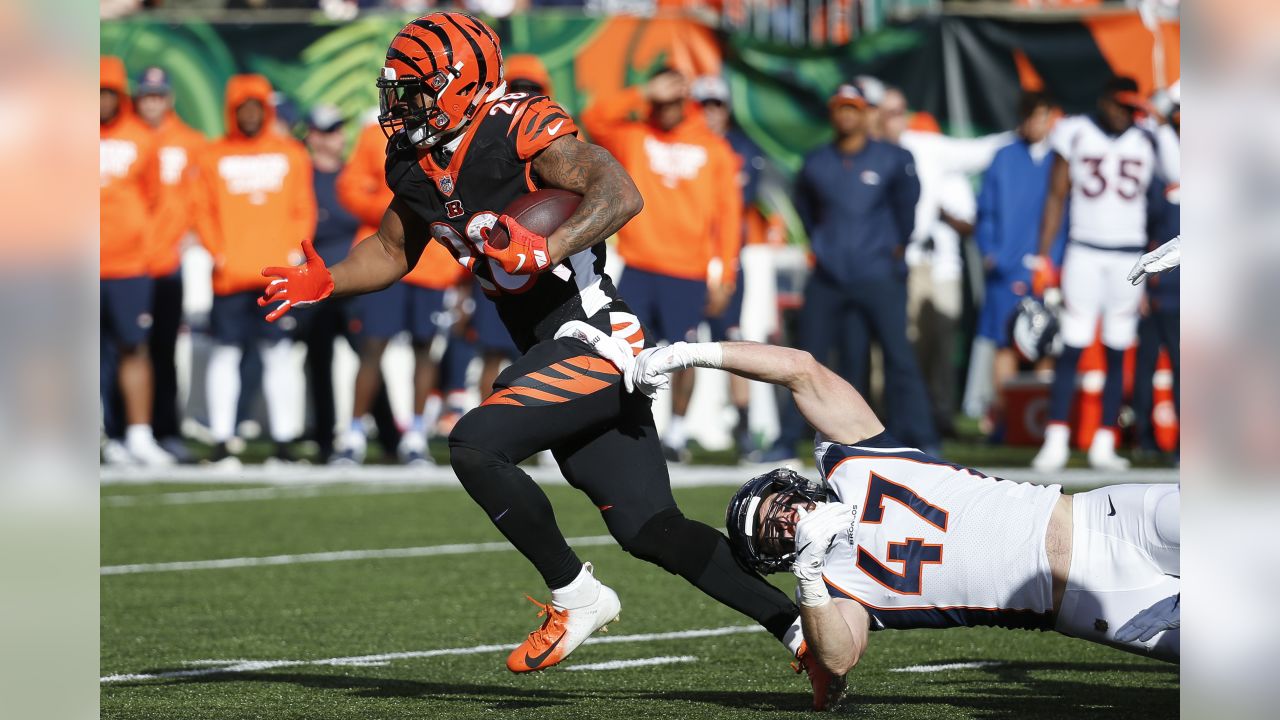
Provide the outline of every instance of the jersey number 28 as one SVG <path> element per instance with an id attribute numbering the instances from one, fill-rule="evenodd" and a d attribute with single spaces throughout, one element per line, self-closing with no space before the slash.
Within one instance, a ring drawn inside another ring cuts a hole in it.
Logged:
<path id="1" fill-rule="evenodd" d="M 922 538 L 908 537 L 902 542 L 889 542 L 885 559 L 893 563 L 901 563 L 902 571 L 898 572 L 883 564 L 871 553 L 861 546 L 857 548 L 857 567 L 876 581 L 897 593 L 907 595 L 921 595 L 924 565 L 942 563 L 943 544 L 926 544 Z M 948 512 L 928 502 L 908 487 L 893 482 L 873 472 L 870 476 L 864 510 L 861 522 L 874 524 L 882 521 L 885 510 L 884 503 L 885 498 L 893 499 L 927 523 L 944 532 L 947 528 Z"/>

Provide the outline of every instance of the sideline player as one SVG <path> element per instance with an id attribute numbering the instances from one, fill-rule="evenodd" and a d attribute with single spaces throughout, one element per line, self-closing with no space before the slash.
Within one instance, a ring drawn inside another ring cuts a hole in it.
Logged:
<path id="1" fill-rule="evenodd" d="M 748 343 L 679 344 L 643 351 L 629 370 L 634 386 L 647 393 L 667 384 L 667 372 L 694 367 L 718 368 L 755 380 L 787 386 L 805 419 L 820 432 L 815 454 L 822 481 L 811 481 L 785 468 L 750 479 L 734 494 L 726 521 L 735 551 L 743 563 L 764 574 L 789 569 L 796 575 L 804 634 L 818 661 L 838 677 L 847 673 L 865 653 L 870 630 L 982 626 L 1049 630 L 1171 662 L 1180 660 L 1177 611 L 1180 588 L 1179 488 L 1175 485 L 1115 485 L 1068 497 L 1059 486 L 1009 482 L 935 458 L 892 439 L 858 392 L 803 351 Z"/>
<path id="2" fill-rule="evenodd" d="M 384 288 L 413 268 L 429 239 L 444 244 L 485 289 L 523 355 L 497 377 L 494 393 L 457 423 L 450 437 L 451 463 L 463 486 L 505 536 L 537 568 L 551 592 L 551 603 L 540 606 L 547 619 L 507 659 L 511 672 L 539 671 L 560 662 L 594 631 L 618 617 L 619 599 L 566 544 L 545 494 L 516 463 L 550 448 L 569 483 L 587 494 L 600 510 L 610 532 L 626 551 L 681 576 L 717 600 L 754 619 L 795 652 L 800 650 L 798 610 L 786 595 L 737 563 L 727 539 L 713 528 L 686 518 L 675 504 L 648 399 L 623 391 L 620 371 L 578 339 L 552 337 L 565 322 L 581 319 L 603 333 L 618 332 L 628 349 L 639 351 L 644 339 L 637 320 L 617 298 L 610 278 L 604 275 L 604 240 L 640 211 L 643 202 L 631 179 L 606 150 L 578 139 L 575 121 L 548 97 L 506 92 L 498 38 L 484 23 L 460 12 L 437 12 L 410 22 L 391 42 L 380 79 L 381 122 L 390 135 L 386 181 L 395 194 L 375 235 L 357 245 L 346 260 L 329 269 L 306 243 L 304 266 L 266 268 L 263 274 L 274 278 L 260 303 L 282 302 L 267 318 L 277 319 L 291 307 Z M 583 195 L 577 210 L 549 237 L 538 236 L 499 211 L 523 194 L 542 187 L 563 188 Z M 501 223 L 511 240 L 502 250 L 488 244 L 489 230 Z M 809 679 L 820 685 L 822 671 L 813 671 Z"/>
<path id="3" fill-rule="evenodd" d="M 1121 281 L 1145 249 L 1147 234 L 1147 189 L 1157 171 L 1163 178 L 1175 177 L 1154 133 L 1135 124 L 1135 113 L 1147 106 L 1132 78 L 1116 77 L 1105 86 L 1095 115 L 1066 118 L 1058 123 L 1049 138 L 1055 156 L 1042 222 L 1037 286 L 1052 284 L 1053 264 L 1048 257 L 1069 198 L 1069 238 L 1062 265 L 1061 287 L 1064 306 L 1060 321 L 1064 348 L 1056 363 L 1044 443 L 1033 461 L 1033 468 L 1046 473 L 1064 468 L 1070 456 L 1070 428 L 1067 424 L 1081 352 L 1093 343 L 1100 317 L 1107 370 L 1103 389 L 1101 427 L 1094 433 L 1087 455 L 1093 467 L 1111 470 L 1127 470 L 1128 461 L 1116 454 L 1116 427 L 1123 390 L 1124 353 L 1135 341 L 1143 291 Z"/>

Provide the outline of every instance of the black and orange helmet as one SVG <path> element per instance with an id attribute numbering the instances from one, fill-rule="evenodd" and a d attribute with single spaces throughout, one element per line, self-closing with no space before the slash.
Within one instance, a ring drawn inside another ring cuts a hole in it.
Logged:
<path id="1" fill-rule="evenodd" d="M 499 98 L 504 91 L 501 48 L 495 32 L 478 19 L 460 12 L 435 12 L 411 21 L 394 37 L 387 50 L 386 61 L 377 83 L 380 95 L 379 122 L 388 136 L 403 129 L 412 144 L 428 147 L 465 125 L 485 101 Z"/>

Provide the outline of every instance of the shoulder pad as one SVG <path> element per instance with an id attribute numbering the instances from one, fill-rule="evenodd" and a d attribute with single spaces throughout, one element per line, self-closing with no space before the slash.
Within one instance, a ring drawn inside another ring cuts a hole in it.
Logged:
<path id="1" fill-rule="evenodd" d="M 526 101 L 515 111 L 507 136 L 513 139 L 517 157 L 522 160 L 528 160 L 535 156 L 555 140 L 568 135 L 576 135 L 579 131 L 575 122 L 566 110 L 546 96 L 534 96 Z"/>

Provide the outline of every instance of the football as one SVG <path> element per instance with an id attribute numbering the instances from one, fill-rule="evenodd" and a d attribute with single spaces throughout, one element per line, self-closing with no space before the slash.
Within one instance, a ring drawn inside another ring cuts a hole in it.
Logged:
<path id="1" fill-rule="evenodd" d="M 549 235 L 571 216 L 580 203 L 582 196 L 576 193 L 560 189 L 543 189 L 522 195 L 504 209 L 503 214 L 513 217 L 523 226 L 545 237 Z M 503 249 L 509 244 L 509 235 L 501 225 L 495 225 L 488 235 L 488 243 L 492 248 Z"/>

